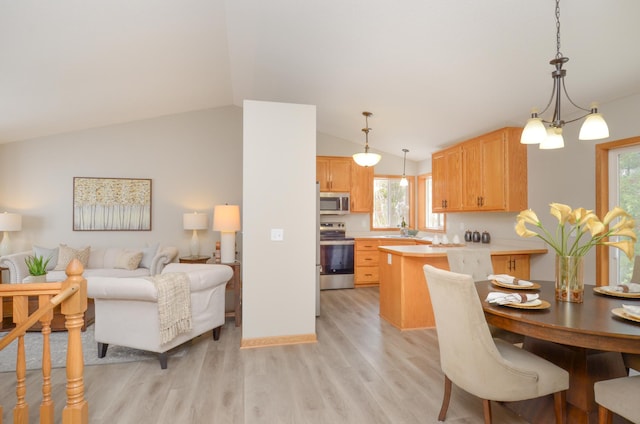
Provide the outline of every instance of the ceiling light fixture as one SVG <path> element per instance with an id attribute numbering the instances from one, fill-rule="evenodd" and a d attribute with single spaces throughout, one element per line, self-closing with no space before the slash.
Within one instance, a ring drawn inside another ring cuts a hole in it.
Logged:
<path id="1" fill-rule="evenodd" d="M 364 167 L 374 166 L 381 160 L 381 155 L 374 153 L 369 152 L 368 138 L 368 134 L 371 129 L 368 125 L 368 118 L 373 114 L 370 112 L 365 112 L 367 111 L 361 113 L 365 116 L 366 128 L 361 129 L 365 134 L 365 148 L 364 153 L 357 153 L 353 155 L 353 158 L 356 163 L 357 164 Z"/>
<path id="2" fill-rule="evenodd" d="M 409 150 L 403 147 L 402 151 L 404 152 L 403 169 L 402 179 L 401 179 L 399 184 L 402 188 L 408 186 L 408 181 L 406 177 L 406 155 Z"/>
<path id="3" fill-rule="evenodd" d="M 559 0 L 556 0 L 555 16 L 556 20 L 556 32 L 557 50 L 556 57 L 549 62 L 556 69 L 552 72 L 553 88 L 549 102 L 543 111 L 539 113 L 537 109 L 533 109 L 531 115 L 521 135 L 521 144 L 540 144 L 540 149 L 555 149 L 564 147 L 564 141 L 562 135 L 562 130 L 564 125 L 587 117 L 580 128 L 579 140 L 596 140 L 609 137 L 609 132 L 607 124 L 598 110 L 596 103 L 592 103 L 590 109 L 583 108 L 575 104 L 568 95 L 564 82 L 566 71 L 562 67 L 569 59 L 560 53 L 560 17 Z M 561 97 L 562 91 L 573 106 L 588 113 L 569 121 L 561 120 Z M 551 121 L 544 120 L 538 117 L 547 111 L 553 102 L 554 104 L 553 116 Z M 544 123 L 549 124 L 547 129 Z"/>

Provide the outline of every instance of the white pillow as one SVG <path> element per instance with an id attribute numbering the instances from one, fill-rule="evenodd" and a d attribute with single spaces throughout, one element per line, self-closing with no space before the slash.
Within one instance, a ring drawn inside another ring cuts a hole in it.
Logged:
<path id="1" fill-rule="evenodd" d="M 129 270 L 133 270 L 137 269 L 140 263 L 143 256 L 143 252 L 141 251 L 123 250 L 116 258 L 114 268 L 124 269 Z"/>
<path id="2" fill-rule="evenodd" d="M 57 264 L 54 269 L 59 271 L 61 270 L 65 270 L 69 263 L 75 258 L 79 259 L 85 269 L 89 260 L 90 250 L 90 246 L 87 246 L 81 249 L 74 249 L 64 244 L 60 244 L 59 249 L 58 260 Z"/>
<path id="3" fill-rule="evenodd" d="M 150 269 L 152 261 L 155 256 L 157 252 L 159 247 L 159 243 L 155 244 L 155 245 L 142 249 L 142 253 L 143 253 L 142 259 L 138 267 Z"/>
<path id="4" fill-rule="evenodd" d="M 49 258 L 46 268 L 47 271 L 54 270 L 58 262 L 58 258 L 59 248 L 55 248 L 51 249 L 38 246 L 33 246 L 34 257 L 43 257 L 45 261 Z"/>

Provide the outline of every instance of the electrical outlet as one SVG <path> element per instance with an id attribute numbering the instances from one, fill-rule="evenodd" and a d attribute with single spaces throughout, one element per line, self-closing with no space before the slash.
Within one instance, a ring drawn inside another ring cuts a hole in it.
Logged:
<path id="1" fill-rule="evenodd" d="M 271 241 L 283 241 L 284 239 L 284 230 L 282 229 L 271 229 Z"/>

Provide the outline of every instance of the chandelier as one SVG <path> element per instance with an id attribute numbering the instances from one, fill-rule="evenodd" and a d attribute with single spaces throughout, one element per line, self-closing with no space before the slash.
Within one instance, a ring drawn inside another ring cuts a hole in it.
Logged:
<path id="1" fill-rule="evenodd" d="M 365 134 L 365 148 L 363 153 L 357 153 L 353 155 L 353 158 L 356 163 L 357 164 L 363 167 L 374 166 L 381 160 L 381 155 L 374 153 L 369 153 L 368 134 L 370 130 L 372 129 L 368 127 L 368 119 L 373 113 L 364 111 L 366 112 L 361 112 L 365 117 L 366 126 L 362 130 Z"/>
<path id="2" fill-rule="evenodd" d="M 556 20 L 556 34 L 557 50 L 556 57 L 549 62 L 556 69 L 551 73 L 553 80 L 553 88 L 549 102 L 543 111 L 539 113 L 537 109 L 533 109 L 521 136 L 521 144 L 539 144 L 540 149 L 555 149 L 564 147 L 564 140 L 562 135 L 563 127 L 566 123 L 574 122 L 586 117 L 581 127 L 579 134 L 579 140 L 596 140 L 609 137 L 609 132 L 607 124 L 598 110 L 596 103 L 592 103 L 590 109 L 583 108 L 575 104 L 568 95 L 564 81 L 566 73 L 562 65 L 570 60 L 560 52 L 560 17 L 559 0 L 556 0 L 555 14 Z M 572 120 L 564 121 L 561 114 L 561 96 L 562 92 L 573 106 L 588 113 Z M 545 120 L 539 117 L 547 111 L 553 102 L 554 106 L 552 120 Z"/>

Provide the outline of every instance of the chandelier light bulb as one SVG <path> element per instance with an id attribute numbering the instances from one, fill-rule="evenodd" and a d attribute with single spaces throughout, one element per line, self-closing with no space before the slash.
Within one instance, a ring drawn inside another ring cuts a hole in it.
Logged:
<path id="1" fill-rule="evenodd" d="M 549 127 L 547 130 L 547 136 L 544 141 L 540 144 L 539 148 L 546 150 L 564 148 L 564 141 L 562 133 L 563 132 L 562 128 L 558 127 Z"/>

